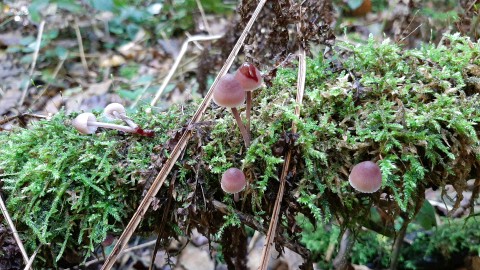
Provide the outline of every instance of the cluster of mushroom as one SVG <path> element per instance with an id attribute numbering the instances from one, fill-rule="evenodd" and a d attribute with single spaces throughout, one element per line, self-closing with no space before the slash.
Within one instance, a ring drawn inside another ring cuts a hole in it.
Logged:
<path id="1" fill-rule="evenodd" d="M 246 147 L 250 147 L 250 116 L 252 105 L 252 91 L 260 87 L 263 81 L 259 69 L 252 64 L 247 62 L 240 66 L 240 68 L 233 74 L 226 74 L 221 77 L 213 91 L 213 101 L 219 106 L 230 108 L 240 130 Z M 240 169 L 234 168 L 230 168 L 223 173 L 221 183 L 222 190 L 230 194 L 234 194 L 234 201 L 238 201 L 239 198 L 238 193 L 244 189 L 246 184 L 245 175 Z M 237 108 L 245 103 L 245 96 L 247 100 L 246 114 L 247 122 L 246 127 L 243 123 Z"/>
<path id="2" fill-rule="evenodd" d="M 115 129 L 123 132 L 137 134 L 142 136 L 153 137 L 155 132 L 152 130 L 146 130 L 142 129 L 139 125 L 135 123 L 126 115 L 126 111 L 123 105 L 116 103 L 111 103 L 104 108 L 104 115 L 107 119 L 112 120 L 121 120 L 125 122 L 127 126 L 109 123 L 102 122 L 98 122 L 94 114 L 90 113 L 82 113 L 77 116 L 72 122 L 72 126 L 76 128 L 81 134 L 94 134 L 99 127 L 111 129 Z"/>
<path id="3" fill-rule="evenodd" d="M 223 107 L 230 108 L 240 130 L 246 147 L 248 148 L 250 144 L 250 120 L 252 101 L 252 91 L 260 87 L 263 81 L 260 71 L 253 64 L 246 62 L 233 74 L 227 74 L 221 77 L 213 91 L 213 101 L 218 105 Z M 239 201 L 239 193 L 246 187 L 246 181 L 244 173 L 239 168 L 231 168 L 226 170 L 222 176 L 221 183 L 222 190 L 229 194 L 234 194 L 234 201 Z M 246 125 L 244 125 L 238 112 L 237 107 L 241 106 L 245 101 L 246 98 Z"/>
<path id="4" fill-rule="evenodd" d="M 250 146 L 250 118 L 252 98 L 252 91 L 260 87 L 263 81 L 259 70 L 253 64 L 246 62 L 233 74 L 226 74 L 219 79 L 218 83 L 213 91 L 213 99 L 216 104 L 223 107 L 230 108 L 242 134 L 246 147 Z M 381 171 L 378 165 L 371 161 L 365 161 L 355 165 L 352 170 L 349 176 L 349 184 L 356 190 L 363 193 L 372 193 L 377 191 L 382 185 L 382 176 Z M 242 191 L 246 185 L 245 175 L 240 169 L 234 168 L 230 168 L 222 174 L 221 186 L 224 191 L 229 194 L 234 194 L 234 201 L 238 201 L 239 198 L 238 193 Z M 243 123 L 237 108 L 245 103 L 245 99 L 247 100 L 246 109 L 246 114 L 247 122 L 246 127 Z"/>
<path id="5" fill-rule="evenodd" d="M 260 87 L 263 81 L 260 71 L 253 64 L 246 62 L 237 70 L 235 74 L 227 74 L 221 77 L 213 91 L 213 100 L 217 105 L 231 109 L 237 123 L 242 134 L 246 147 L 249 147 L 250 143 L 250 119 L 252 99 L 252 91 Z M 241 106 L 245 101 L 245 98 L 247 100 L 246 105 L 246 114 L 247 122 L 246 127 L 243 123 L 238 112 L 237 107 Z"/>

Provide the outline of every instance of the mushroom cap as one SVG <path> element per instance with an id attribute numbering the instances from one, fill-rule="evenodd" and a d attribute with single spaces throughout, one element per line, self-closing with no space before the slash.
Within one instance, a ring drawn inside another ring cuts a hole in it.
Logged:
<path id="1" fill-rule="evenodd" d="M 76 118 L 72 120 L 72 126 L 74 126 L 80 133 L 85 134 L 93 134 L 97 130 L 97 126 L 88 125 L 88 122 L 94 122 L 96 121 L 96 117 L 91 113 L 80 113 Z"/>
<path id="2" fill-rule="evenodd" d="M 227 170 L 226 170 L 222 176 L 221 183 L 221 188 L 222 188 L 224 192 L 231 194 L 237 193 L 243 190 L 244 189 L 246 185 L 246 181 L 244 173 L 239 169 L 235 168 L 231 168 Z"/>
<path id="3" fill-rule="evenodd" d="M 103 113 L 106 118 L 110 120 L 119 119 L 115 116 L 114 112 L 117 112 L 119 116 L 126 117 L 126 111 L 123 105 L 122 105 L 118 103 L 110 103 L 104 108 L 104 112 Z"/>
<path id="4" fill-rule="evenodd" d="M 213 91 L 213 101 L 218 105 L 224 107 L 230 108 L 234 108 L 239 106 L 243 104 L 245 100 L 245 92 L 241 84 L 236 80 L 234 75 L 230 74 L 226 74 L 220 78 L 216 86 Z"/>
<path id="5" fill-rule="evenodd" d="M 235 78 L 240 82 L 245 91 L 251 91 L 256 89 L 260 87 L 263 81 L 263 79 L 259 70 L 252 64 L 248 62 L 245 63 L 241 65 L 235 74 Z"/>
<path id="6" fill-rule="evenodd" d="M 352 170 L 349 176 L 349 182 L 352 187 L 358 191 L 365 193 L 372 193 L 377 191 L 381 187 L 382 183 L 382 174 L 379 166 L 375 163 L 371 161 L 365 161 L 355 165 Z"/>

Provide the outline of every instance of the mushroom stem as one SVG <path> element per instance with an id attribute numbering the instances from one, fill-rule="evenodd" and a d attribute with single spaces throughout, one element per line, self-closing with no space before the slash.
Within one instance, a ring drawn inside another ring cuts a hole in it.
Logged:
<path id="1" fill-rule="evenodd" d="M 239 193 L 234 193 L 234 201 L 237 202 L 239 201 Z"/>
<path id="2" fill-rule="evenodd" d="M 130 133 L 135 133 L 137 132 L 136 129 L 135 129 L 131 127 L 120 125 L 107 123 L 94 121 L 88 121 L 88 125 L 91 126 L 101 127 L 105 128 L 114 129 L 125 132 Z"/>
<path id="3" fill-rule="evenodd" d="M 138 125 L 131 120 L 130 118 L 126 117 L 121 119 L 131 127 L 134 128 L 138 128 Z"/>
<path id="4" fill-rule="evenodd" d="M 252 91 L 247 91 L 246 96 L 246 120 L 247 118 L 246 128 L 249 135 L 250 135 L 251 130 L 250 127 L 251 109 L 252 105 Z"/>
<path id="5" fill-rule="evenodd" d="M 250 138 L 248 133 L 240 117 L 238 110 L 234 107 L 231 108 L 232 114 L 233 114 L 238 126 L 239 126 L 240 131 L 242 134 L 244 141 L 246 147 L 248 148 L 250 144 Z"/>
<path id="6" fill-rule="evenodd" d="M 116 118 L 120 119 L 130 126 L 131 127 L 135 129 L 138 128 L 138 125 L 135 123 L 128 117 L 124 115 L 118 113 L 117 111 L 113 111 L 113 113 L 112 113 Z"/>

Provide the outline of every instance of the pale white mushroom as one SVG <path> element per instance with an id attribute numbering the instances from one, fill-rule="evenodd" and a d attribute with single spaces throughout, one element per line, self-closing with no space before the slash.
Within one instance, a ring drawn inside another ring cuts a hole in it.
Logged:
<path id="1" fill-rule="evenodd" d="M 104 110 L 104 115 L 107 119 L 112 120 L 118 119 L 123 121 L 133 128 L 137 128 L 139 126 L 131 120 L 126 114 L 126 110 L 125 110 L 124 106 L 118 103 L 111 103 L 105 107 Z"/>
<path id="2" fill-rule="evenodd" d="M 80 113 L 76 118 L 72 120 L 72 124 L 80 133 L 85 134 L 94 134 L 98 127 L 108 128 L 130 133 L 136 133 L 136 130 L 132 127 L 114 124 L 101 122 L 97 122 L 95 116 L 91 113 Z"/>

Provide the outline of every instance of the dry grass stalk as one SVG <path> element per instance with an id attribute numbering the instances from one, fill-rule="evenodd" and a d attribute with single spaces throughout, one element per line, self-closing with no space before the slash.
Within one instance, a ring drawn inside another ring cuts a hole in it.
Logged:
<path id="1" fill-rule="evenodd" d="M 148 209 L 153 199 L 156 195 L 163 184 L 168 174 L 187 144 L 191 136 L 191 132 L 187 129 L 180 139 L 175 147 L 172 151 L 171 155 L 166 161 L 144 198 L 120 237 L 101 269 L 104 270 L 108 270 L 112 267 L 121 251 L 125 247 L 133 233 L 138 226 L 142 218 Z M 248 33 L 267 0 L 261 0 L 258 4 L 252 16 L 231 52 L 205 97 L 190 121 L 189 126 L 198 122 L 199 122 L 203 114 L 210 103 L 212 98 L 213 90 L 221 77 L 227 73 L 240 49 Z"/>
<path id="2" fill-rule="evenodd" d="M 39 31 L 37 35 L 36 43 L 35 48 L 32 59 L 32 64 L 29 73 L 28 79 L 25 84 L 22 94 L 22 95 L 18 103 L 19 107 L 20 106 L 24 103 L 30 83 L 30 81 L 33 75 L 38 57 L 39 52 L 41 43 L 42 35 L 43 37 L 43 32 L 45 25 L 45 20 L 42 20 L 39 27 Z"/>
<path id="3" fill-rule="evenodd" d="M 189 43 L 192 42 L 200 41 L 213 40 L 221 38 L 224 35 L 215 35 L 211 36 L 197 35 L 198 36 L 193 36 L 188 38 L 182 45 L 181 49 L 173 65 L 170 69 L 168 74 L 167 75 L 164 79 L 161 86 L 158 89 L 155 96 L 149 105 L 154 106 L 158 101 L 158 100 L 168 84 L 173 76 L 178 67 L 180 63 L 180 62 L 187 51 Z"/>
<path id="4" fill-rule="evenodd" d="M 24 247 L 13 222 L 9 214 L 2 198 L 0 194 L 0 208 L 2 212 L 3 216 L 4 216 L 8 224 L 21 253 L 25 263 L 27 264 L 29 260 L 29 258 Z"/>
<path id="5" fill-rule="evenodd" d="M 200 0 L 196 0 L 196 3 L 199 10 L 201 14 L 202 21 L 206 31 L 210 34 L 211 34 L 211 30 L 207 20 L 205 14 L 203 7 Z"/>
<path id="6" fill-rule="evenodd" d="M 121 255 L 125 254 L 129 252 L 145 248 L 151 246 L 155 244 L 156 240 L 153 240 L 142 244 L 131 247 L 126 249 L 121 252 Z M 93 260 L 92 260 L 85 263 L 85 267 L 87 267 L 99 262 L 100 261 L 102 261 L 102 258 L 98 258 Z M 65 270 L 69 270 L 71 269 L 67 269 Z"/>
<path id="7" fill-rule="evenodd" d="M 56 79 L 57 76 L 59 72 L 63 66 L 64 62 L 65 62 L 66 58 L 62 58 L 57 64 L 52 75 L 52 79 Z M 48 83 L 40 93 L 31 104 L 30 107 L 32 107 L 47 91 L 51 85 L 51 83 Z"/>
<path id="8" fill-rule="evenodd" d="M 37 248 L 33 254 L 28 260 L 26 263 L 26 267 L 25 265 L 24 270 L 27 270 L 32 269 L 31 267 L 38 252 L 42 246 L 42 244 L 40 244 Z"/>
<path id="9" fill-rule="evenodd" d="M 286 155 L 284 164 L 280 180 L 280 184 L 275 203 L 270 224 L 269 229 L 266 236 L 265 245 L 262 252 L 262 257 L 261 264 L 259 269 L 262 270 L 268 269 L 267 268 L 270 257 L 270 252 L 274 239 L 276 232 L 276 228 L 278 223 L 279 215 L 285 187 L 286 178 L 288 174 L 289 170 L 289 166 L 292 154 L 292 150 L 289 150 Z M 295 109 L 295 115 L 300 116 L 300 107 L 301 103 L 302 103 L 305 85 L 306 67 L 306 54 L 304 49 L 300 49 L 299 58 L 299 66 L 297 84 L 297 94 L 296 99 L 297 105 Z M 297 127 L 295 121 L 292 124 L 292 133 L 296 133 Z"/>
<path id="10" fill-rule="evenodd" d="M 74 27 L 77 40 L 79 46 L 79 50 L 81 61 L 83 67 L 85 72 L 88 74 L 89 71 L 88 66 L 85 55 L 84 50 L 82 38 L 78 22 L 78 19 L 75 17 Z"/>

